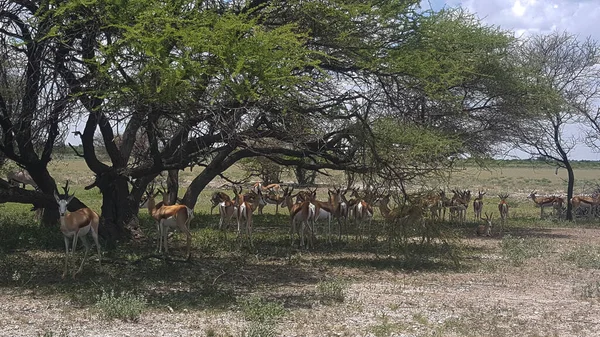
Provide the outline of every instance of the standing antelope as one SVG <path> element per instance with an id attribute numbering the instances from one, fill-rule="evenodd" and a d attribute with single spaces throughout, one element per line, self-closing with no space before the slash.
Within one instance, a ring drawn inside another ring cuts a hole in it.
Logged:
<path id="1" fill-rule="evenodd" d="M 478 197 L 474 199 L 473 203 L 474 215 L 475 220 L 481 219 L 481 214 L 483 207 L 483 197 L 486 193 L 487 192 L 478 191 Z"/>
<path id="2" fill-rule="evenodd" d="M 163 202 L 156 204 L 155 199 L 156 195 L 163 192 L 160 191 L 155 194 L 148 192 L 147 205 L 149 213 L 158 223 L 157 225 L 158 235 L 158 249 L 159 254 L 164 246 L 164 253 L 168 255 L 168 235 L 169 229 L 178 229 L 186 235 L 187 239 L 187 249 L 186 256 L 188 260 L 191 256 L 191 234 L 189 228 L 190 223 L 193 217 L 193 210 L 185 205 L 167 205 Z"/>
<path id="3" fill-rule="evenodd" d="M 334 197 L 330 191 L 328 195 L 329 199 L 325 202 L 316 200 L 316 190 L 311 194 L 311 198 L 310 200 L 311 204 L 315 206 L 315 211 L 314 218 L 312 222 L 316 227 L 316 221 L 322 219 L 326 219 L 328 222 L 328 240 L 331 244 L 331 220 L 333 216 L 334 212 Z"/>
<path id="4" fill-rule="evenodd" d="M 314 219 L 315 209 L 308 200 L 302 201 L 298 203 L 293 203 L 293 198 L 298 195 L 292 195 L 293 186 L 291 190 L 287 188 L 284 189 L 284 199 L 289 211 L 290 217 L 290 239 L 291 245 L 293 245 L 294 235 L 296 232 L 296 223 L 300 222 L 300 231 L 299 235 L 300 239 L 300 246 L 303 247 L 305 242 L 304 239 L 304 235 L 307 230 L 310 231 L 308 240 L 307 241 L 307 246 L 313 246 L 312 236 L 311 219 Z"/>
<path id="5" fill-rule="evenodd" d="M 367 223 L 367 234 L 370 238 L 371 224 L 373 213 L 373 209 L 371 205 L 362 199 L 358 199 L 358 200 L 352 209 L 352 213 L 354 220 L 355 226 L 359 228 L 359 235 L 362 240 L 362 234 L 364 227 L 365 220 Z"/>
<path id="6" fill-rule="evenodd" d="M 488 215 L 487 211 L 485 214 L 486 219 L 485 217 L 486 224 L 484 225 L 480 225 L 477 227 L 476 234 L 479 236 L 484 235 L 489 237 L 491 236 L 492 224 L 492 220 L 493 214 Z"/>
<path id="7" fill-rule="evenodd" d="M 342 225 L 342 221 L 346 230 L 347 229 L 348 211 L 348 204 L 344 200 L 344 196 L 340 188 L 334 188 L 335 189 L 328 191 L 331 199 L 331 204 L 334 209 L 333 216 L 337 219 L 338 225 L 338 237 L 341 241 L 342 229 L 341 231 Z"/>
<path id="8" fill-rule="evenodd" d="M 507 194 L 499 194 L 500 201 L 498 205 L 498 209 L 500 214 L 501 220 L 500 230 L 500 234 L 502 234 L 504 225 L 507 220 L 509 213 L 509 206 L 506 201 L 506 199 L 510 196 Z"/>
<path id="9" fill-rule="evenodd" d="M 71 253 L 73 257 L 77 246 L 77 242 L 80 237 L 85 249 L 85 251 L 83 259 L 79 268 L 72 276 L 74 279 L 77 274 L 81 272 L 89 251 L 90 246 L 85 236 L 91 231 L 95 243 L 97 247 L 99 266 L 101 269 L 101 249 L 98 240 L 98 233 L 99 217 L 97 213 L 86 207 L 67 214 L 67 206 L 73 198 L 74 194 L 68 196 L 68 189 L 65 187 L 65 197 L 59 197 L 55 191 L 54 196 L 59 208 L 60 222 L 60 229 L 63 234 L 66 250 L 64 270 L 62 277 L 64 279 L 68 273 L 69 255 L 69 239 L 73 237 L 73 243 Z"/>
<path id="10" fill-rule="evenodd" d="M 571 199 L 571 203 L 574 211 L 575 210 L 580 209 L 585 215 L 586 213 L 588 218 L 593 216 L 593 207 L 598 204 L 598 200 L 596 198 L 589 196 L 575 196 Z"/>
<path id="11" fill-rule="evenodd" d="M 218 202 L 220 218 L 219 225 L 219 229 L 225 231 L 225 237 L 229 228 L 232 218 L 237 215 L 237 207 L 235 203 L 228 195 L 223 192 L 219 192 L 219 202 Z"/>
<path id="12" fill-rule="evenodd" d="M 562 198 L 557 197 L 553 196 L 549 197 L 540 197 L 536 196 L 537 191 L 532 191 L 528 197 L 530 199 L 539 207 L 541 207 L 540 216 L 543 220 L 544 214 L 544 209 L 547 207 L 551 207 L 555 210 L 560 207 L 561 208 L 564 201 Z"/>
<path id="13" fill-rule="evenodd" d="M 252 196 L 247 196 L 242 194 L 242 187 L 240 186 L 238 191 L 234 185 L 233 190 L 235 194 L 235 204 L 237 207 L 236 211 L 236 215 L 238 226 L 238 236 L 241 244 L 242 236 L 242 220 L 246 220 L 245 231 L 249 239 L 251 247 L 253 245 L 252 238 L 252 215 L 253 211 L 257 208 L 260 203 L 262 199 L 262 193 L 259 188 L 258 193 Z M 253 199 L 252 202 L 248 201 L 249 199 Z"/>
<path id="14" fill-rule="evenodd" d="M 212 215 L 214 208 L 218 206 L 223 201 L 227 200 L 231 200 L 230 198 L 226 193 L 222 192 L 214 192 L 211 196 L 211 207 L 210 214 Z"/>
<path id="15" fill-rule="evenodd" d="M 274 204 L 276 207 L 276 214 L 278 214 L 278 210 L 280 205 L 284 204 L 284 198 L 275 192 L 274 191 L 270 191 L 265 194 L 263 192 L 263 197 L 260 202 L 258 206 L 258 210 L 259 214 L 263 214 L 263 208 L 268 204 Z"/>

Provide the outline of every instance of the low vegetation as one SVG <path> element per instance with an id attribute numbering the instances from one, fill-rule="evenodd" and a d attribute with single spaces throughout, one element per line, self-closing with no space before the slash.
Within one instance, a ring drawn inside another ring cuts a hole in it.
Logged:
<path id="1" fill-rule="evenodd" d="M 116 295 L 114 290 L 108 291 L 103 290 L 101 295 L 98 298 L 95 308 L 101 316 L 107 319 L 120 319 L 126 321 L 131 321 L 136 322 L 145 310 L 147 304 L 143 295 L 137 295 L 130 292 L 124 291 Z"/>

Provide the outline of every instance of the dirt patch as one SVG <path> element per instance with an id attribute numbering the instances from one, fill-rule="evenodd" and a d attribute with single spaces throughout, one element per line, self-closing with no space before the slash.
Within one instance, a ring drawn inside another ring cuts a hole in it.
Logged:
<path id="1" fill-rule="evenodd" d="M 478 252 L 466 259 L 462 271 L 407 271 L 389 266 L 383 268 L 365 263 L 344 264 L 345 254 L 305 254 L 293 262 L 273 259 L 259 262 L 254 267 L 240 268 L 238 275 L 223 274 L 210 278 L 216 285 L 230 277 L 238 277 L 235 296 L 256 296 L 283 304 L 286 313 L 274 323 L 273 336 L 559 336 L 600 336 L 600 307 L 598 294 L 586 290 L 600 282 L 598 270 L 578 267 L 576 262 L 565 260 L 564 255 L 583 246 L 600 247 L 600 229 L 568 228 L 513 232 L 511 238 L 524 241 L 524 248 L 542 242 L 544 247 L 537 256 L 529 256 L 520 264 L 515 264 L 508 258 L 499 237 L 466 239 L 468 246 Z M 223 309 L 183 309 L 170 306 L 152 307 L 144 313 L 138 322 L 102 321 L 91 305 L 83 305 L 56 295 L 42 294 L 33 286 L 0 287 L 0 336 L 42 336 L 50 333 L 54 336 L 241 336 L 250 326 L 234 303 Z M 323 302 L 317 285 L 324 280 L 333 280 L 343 286 L 344 298 L 342 302 Z M 208 296 L 191 290 L 191 296 Z M 249 287 L 252 282 L 263 284 L 259 287 Z"/>

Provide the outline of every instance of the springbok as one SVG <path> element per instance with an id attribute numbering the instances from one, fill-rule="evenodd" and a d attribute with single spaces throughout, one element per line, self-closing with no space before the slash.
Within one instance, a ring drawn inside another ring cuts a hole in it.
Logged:
<path id="1" fill-rule="evenodd" d="M 371 224 L 373 213 L 373 207 L 367 202 L 363 199 L 359 197 L 357 193 L 354 193 L 357 201 L 351 209 L 352 211 L 352 216 L 354 219 L 355 226 L 359 229 L 359 235 L 362 241 L 362 234 L 364 227 L 366 221 L 367 223 L 367 234 L 370 238 Z"/>
<path id="2" fill-rule="evenodd" d="M 476 233 L 479 237 L 480 236 L 484 235 L 489 237 L 491 236 L 492 224 L 492 220 L 493 214 L 489 214 L 489 216 L 487 212 L 485 214 L 485 224 L 482 224 L 477 227 Z"/>
<path id="3" fill-rule="evenodd" d="M 487 192 L 478 191 L 478 197 L 474 199 L 473 203 L 474 215 L 475 220 L 480 220 L 481 218 L 481 214 L 483 207 L 483 197 L 486 193 Z"/>
<path id="4" fill-rule="evenodd" d="M 345 228 L 347 227 L 348 215 L 348 204 L 344 200 L 344 196 L 340 187 L 334 187 L 334 189 L 328 191 L 331 199 L 331 203 L 334 209 L 333 216 L 337 219 L 338 225 L 338 237 L 341 241 L 342 229 L 341 231 L 342 225 L 342 220 Z"/>
<path id="5" fill-rule="evenodd" d="M 211 206 L 210 213 L 212 216 L 214 208 L 218 206 L 222 201 L 231 200 L 231 199 L 226 193 L 222 192 L 214 192 L 211 196 Z"/>
<path id="6" fill-rule="evenodd" d="M 37 185 L 31 176 L 25 169 L 18 171 L 12 171 L 8 172 L 7 177 L 7 179 L 9 183 L 18 187 L 22 184 L 23 184 L 23 189 L 25 189 L 26 185 L 30 185 L 35 188 L 33 189 L 38 189 Z"/>
<path id="7" fill-rule="evenodd" d="M 501 221 L 500 226 L 500 233 L 502 236 L 503 228 L 503 227 L 508 218 L 509 212 L 509 206 L 506 200 L 509 196 L 508 194 L 500 194 L 497 196 L 501 199 L 498 205 L 498 209 L 500 214 Z"/>
<path id="8" fill-rule="evenodd" d="M 238 191 L 234 185 L 233 190 L 235 194 L 235 205 L 237 206 L 236 211 L 236 215 L 238 227 L 238 237 L 241 243 L 243 235 L 242 234 L 242 220 L 246 220 L 245 231 L 249 239 L 251 247 L 253 246 L 252 237 L 252 223 L 253 225 L 252 215 L 253 211 L 257 208 L 260 203 L 262 199 L 262 193 L 260 189 L 259 189 L 257 194 L 251 196 L 247 196 L 242 194 L 242 187 L 240 186 Z M 252 198 L 252 201 L 247 201 Z M 253 192 L 250 194 L 254 194 Z"/>
<path id="9" fill-rule="evenodd" d="M 331 243 L 331 222 L 334 212 L 335 199 L 334 195 L 330 192 L 328 194 L 329 199 L 325 202 L 316 200 L 316 188 L 311 195 L 310 200 L 311 204 L 315 206 L 315 211 L 314 217 L 312 222 L 316 227 L 316 222 L 321 219 L 326 219 L 328 222 L 328 232 L 327 236 L 328 238 L 328 242 Z"/>
<path id="10" fill-rule="evenodd" d="M 589 218 L 593 216 L 593 207 L 598 204 L 598 200 L 590 196 L 576 196 L 572 197 L 571 202 L 574 211 L 575 210 L 580 209 Z"/>
<path id="11" fill-rule="evenodd" d="M 266 193 L 261 193 L 262 195 L 261 201 L 258 206 L 258 213 L 262 215 L 263 213 L 263 209 L 267 204 L 271 204 L 275 205 L 276 209 L 276 214 L 278 214 L 278 210 L 280 205 L 284 204 L 284 198 L 277 193 L 273 191 L 270 191 Z"/>
<path id="12" fill-rule="evenodd" d="M 555 211 L 560 208 L 561 210 L 564 199 L 555 196 L 545 197 L 540 197 L 536 196 L 537 191 L 532 191 L 528 197 L 530 199 L 539 207 L 541 208 L 540 213 L 540 218 L 544 218 L 544 209 L 548 207 L 552 207 Z"/>
<path id="13" fill-rule="evenodd" d="M 91 231 L 92 236 L 97 248 L 99 265 L 101 270 L 101 250 L 98 238 L 98 233 L 99 217 L 97 213 L 86 207 L 72 212 L 67 213 L 67 206 L 73 198 L 74 194 L 68 196 L 68 189 L 65 187 L 65 197 L 59 197 L 55 190 L 54 196 L 58 206 L 60 218 L 60 229 L 63 234 L 64 238 L 66 253 L 65 258 L 64 271 L 61 277 L 64 279 L 68 272 L 70 238 L 73 238 L 71 256 L 74 256 L 78 240 L 80 238 L 85 248 L 84 256 L 79 268 L 72 276 L 74 279 L 77 274 L 81 272 L 89 251 L 90 246 L 85 236 Z"/>
<path id="14" fill-rule="evenodd" d="M 168 255 L 168 235 L 169 229 L 178 229 L 186 235 L 187 239 L 187 251 L 186 256 L 188 260 L 191 256 L 191 234 L 189 229 L 190 223 L 193 217 L 193 210 L 185 205 L 166 205 L 164 201 L 157 204 L 156 205 L 155 198 L 159 193 L 163 193 L 163 201 L 164 199 L 164 193 L 159 190 L 156 194 L 148 193 L 147 204 L 149 214 L 157 221 L 158 241 L 158 250 L 159 254 L 164 246 L 164 253 Z"/>
<path id="15" fill-rule="evenodd" d="M 293 187 L 292 189 L 286 188 L 284 190 L 284 199 L 289 211 L 290 217 L 290 239 L 291 245 L 293 245 L 294 237 L 294 233 L 296 233 L 296 223 L 300 222 L 300 231 L 299 235 L 300 239 L 300 246 L 304 247 L 304 235 L 307 229 L 310 230 L 309 237 L 307 241 L 307 246 L 313 246 L 312 236 L 311 221 L 314 217 L 315 211 L 315 207 L 311 207 L 311 203 L 307 200 L 297 203 L 293 203 L 293 198 L 298 195 L 292 195 Z"/>

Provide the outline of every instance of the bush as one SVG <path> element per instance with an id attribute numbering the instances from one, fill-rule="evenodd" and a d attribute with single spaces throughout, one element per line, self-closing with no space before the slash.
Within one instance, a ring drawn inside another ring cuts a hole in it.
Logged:
<path id="1" fill-rule="evenodd" d="M 252 322 L 247 329 L 243 331 L 242 336 L 245 337 L 273 337 L 277 336 L 274 325 L 268 322 Z"/>
<path id="2" fill-rule="evenodd" d="M 241 300 L 241 308 L 245 319 L 249 321 L 266 322 L 272 321 L 281 316 L 285 313 L 285 309 L 283 307 L 280 303 L 270 302 L 264 300 L 257 296 L 253 296 L 248 298 Z"/>
<path id="3" fill-rule="evenodd" d="M 339 303 L 344 302 L 347 285 L 341 281 L 337 280 L 331 281 L 322 281 L 317 284 L 317 294 L 319 298 L 322 303 L 338 302 Z"/>
<path id="4" fill-rule="evenodd" d="M 103 290 L 102 295 L 100 295 L 95 306 L 96 308 L 104 318 L 113 319 L 119 319 L 127 321 L 137 321 L 145 309 L 146 307 L 146 301 L 142 295 L 137 295 L 127 292 L 121 292 L 120 296 L 116 296 L 113 289 L 109 294 Z"/>
<path id="5" fill-rule="evenodd" d="M 501 246 L 503 255 L 509 259 L 513 265 L 518 266 L 523 265 L 524 261 L 529 258 L 540 257 L 550 250 L 551 245 L 549 240 L 539 239 L 531 239 L 515 238 L 507 236 L 502 239 Z"/>
<path id="6" fill-rule="evenodd" d="M 592 269 L 600 269 L 600 247 L 596 247 L 588 245 L 584 245 L 579 247 L 574 250 L 564 254 L 561 257 L 562 260 L 574 263 L 577 267 L 581 268 Z"/>

